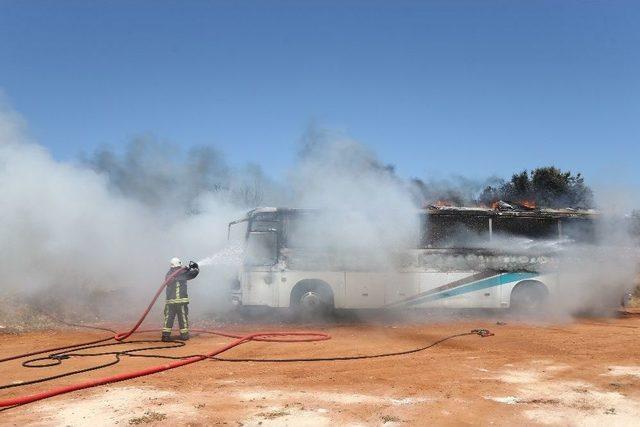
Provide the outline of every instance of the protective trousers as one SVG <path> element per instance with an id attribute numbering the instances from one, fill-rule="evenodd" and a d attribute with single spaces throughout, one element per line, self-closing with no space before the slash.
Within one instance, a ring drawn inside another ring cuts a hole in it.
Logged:
<path id="1" fill-rule="evenodd" d="M 162 330 L 163 334 L 170 334 L 176 317 L 177 316 L 181 335 L 187 334 L 189 333 L 188 320 L 188 304 L 178 303 L 179 304 L 174 303 L 170 304 L 165 304 L 164 315 L 164 326 Z"/>

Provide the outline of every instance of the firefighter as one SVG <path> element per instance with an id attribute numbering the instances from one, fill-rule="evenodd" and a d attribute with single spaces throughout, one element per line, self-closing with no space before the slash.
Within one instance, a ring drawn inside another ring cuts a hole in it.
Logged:
<path id="1" fill-rule="evenodd" d="M 174 321 L 177 315 L 180 331 L 180 340 L 189 340 L 188 313 L 188 306 L 189 300 L 187 286 L 187 281 L 196 277 L 200 271 L 197 263 L 191 261 L 186 269 L 171 281 L 166 287 L 166 300 L 164 312 L 164 325 L 162 331 L 162 341 L 171 341 L 171 333 Z M 167 277 L 183 267 L 180 259 L 175 257 L 170 260 L 170 268 L 166 276 Z"/>

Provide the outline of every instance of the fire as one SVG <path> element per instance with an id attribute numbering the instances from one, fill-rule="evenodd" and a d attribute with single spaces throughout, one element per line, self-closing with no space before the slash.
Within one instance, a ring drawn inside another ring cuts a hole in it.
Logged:
<path id="1" fill-rule="evenodd" d="M 517 203 L 521 206 L 528 209 L 534 209 L 536 208 L 536 204 L 535 200 L 522 200 Z"/>
<path id="2" fill-rule="evenodd" d="M 482 203 L 475 204 L 474 206 L 480 208 L 487 208 L 489 207 L 494 210 L 533 210 L 537 209 L 536 201 L 532 199 L 524 199 L 518 201 L 510 202 L 512 201 L 497 200 L 493 202 L 488 206 Z M 446 199 L 441 199 L 431 203 L 425 204 L 425 207 L 429 206 L 434 208 L 453 207 L 458 206 L 453 202 Z"/>

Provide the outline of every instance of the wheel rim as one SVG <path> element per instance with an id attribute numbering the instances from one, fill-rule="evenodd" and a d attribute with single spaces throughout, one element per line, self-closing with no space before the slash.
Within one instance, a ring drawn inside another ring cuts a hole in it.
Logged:
<path id="1" fill-rule="evenodd" d="M 311 291 L 307 291 L 300 299 L 300 306 L 306 311 L 316 311 L 322 306 L 323 302 L 321 296 L 317 292 Z"/>

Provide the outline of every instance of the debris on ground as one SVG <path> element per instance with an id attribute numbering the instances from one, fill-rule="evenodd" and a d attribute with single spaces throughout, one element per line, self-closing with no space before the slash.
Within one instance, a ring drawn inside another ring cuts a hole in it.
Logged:
<path id="1" fill-rule="evenodd" d="M 146 411 L 143 416 L 139 417 L 132 418 L 128 421 L 130 425 L 137 425 L 142 424 L 162 421 L 166 419 L 166 414 L 150 411 Z"/>

